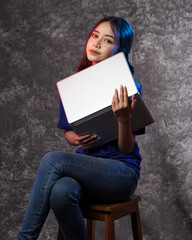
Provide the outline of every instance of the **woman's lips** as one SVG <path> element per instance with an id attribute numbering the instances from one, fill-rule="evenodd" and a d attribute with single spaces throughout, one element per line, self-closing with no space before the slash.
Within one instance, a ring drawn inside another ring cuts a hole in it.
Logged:
<path id="1" fill-rule="evenodd" d="M 99 55 L 100 53 L 94 50 L 89 50 L 91 54 Z"/>

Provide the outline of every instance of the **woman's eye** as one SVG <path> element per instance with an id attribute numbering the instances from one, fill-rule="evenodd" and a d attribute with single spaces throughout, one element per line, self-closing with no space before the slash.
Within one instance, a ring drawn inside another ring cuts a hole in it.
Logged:
<path id="1" fill-rule="evenodd" d="M 94 34 L 93 32 L 92 36 L 93 38 L 97 38 L 97 34 Z"/>
<path id="2" fill-rule="evenodd" d="M 113 44 L 113 42 L 111 40 L 107 39 L 104 41 L 107 43 Z"/>

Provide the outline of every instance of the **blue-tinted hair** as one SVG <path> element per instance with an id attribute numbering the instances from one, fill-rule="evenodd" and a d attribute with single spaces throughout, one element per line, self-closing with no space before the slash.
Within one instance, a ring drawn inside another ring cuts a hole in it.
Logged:
<path id="1" fill-rule="evenodd" d="M 126 58 L 129 64 L 132 73 L 134 72 L 134 68 L 133 67 L 130 63 L 128 59 L 128 55 L 130 51 L 133 39 L 133 33 L 132 28 L 128 22 L 125 19 L 117 17 L 112 16 L 110 17 L 106 17 L 102 19 L 98 22 L 95 25 L 92 29 L 90 33 L 87 37 L 87 42 L 90 37 L 94 29 L 100 24 L 104 22 L 109 22 L 114 33 L 115 37 L 115 43 L 116 43 L 118 47 L 118 51 L 116 52 L 124 52 Z M 87 58 L 86 54 L 86 52 L 84 56 L 77 66 L 77 70 L 79 71 L 88 67 L 92 64 Z"/>

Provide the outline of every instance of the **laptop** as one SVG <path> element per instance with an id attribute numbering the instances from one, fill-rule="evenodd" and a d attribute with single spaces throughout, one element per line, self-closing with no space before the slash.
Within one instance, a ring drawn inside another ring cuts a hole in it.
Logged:
<path id="1" fill-rule="evenodd" d="M 57 86 L 67 119 L 72 128 L 78 135 L 90 133 L 99 136 L 99 140 L 92 146 L 94 148 L 114 140 L 117 139 L 118 133 L 118 127 L 117 120 L 112 111 L 111 103 L 116 88 L 119 91 L 121 85 L 127 87 L 128 93 L 128 97 L 134 95 L 137 101 L 135 107 L 132 112 L 131 125 L 133 133 L 134 132 L 154 122 L 154 119 L 151 113 L 143 99 L 138 92 L 135 82 L 124 54 L 121 52 L 98 63 L 77 73 L 57 82 Z"/>

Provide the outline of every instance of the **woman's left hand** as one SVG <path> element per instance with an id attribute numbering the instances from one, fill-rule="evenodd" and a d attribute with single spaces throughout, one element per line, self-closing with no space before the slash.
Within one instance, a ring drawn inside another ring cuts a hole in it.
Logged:
<path id="1" fill-rule="evenodd" d="M 118 95 L 118 91 L 116 88 L 112 101 L 112 108 L 113 112 L 117 118 L 119 122 L 123 123 L 127 123 L 129 120 L 130 122 L 131 112 L 135 106 L 136 100 L 134 94 L 131 98 L 131 103 L 129 103 L 127 89 L 126 87 L 121 86 L 120 88 L 120 92 Z"/>

